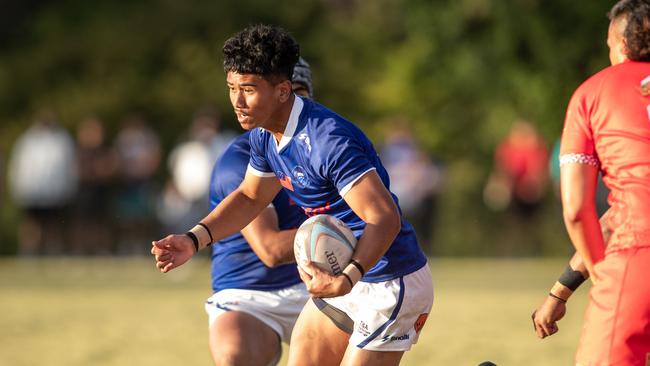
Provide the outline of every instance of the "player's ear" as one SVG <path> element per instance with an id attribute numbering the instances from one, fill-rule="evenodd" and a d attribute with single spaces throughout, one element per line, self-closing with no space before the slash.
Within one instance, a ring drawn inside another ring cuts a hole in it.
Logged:
<path id="1" fill-rule="evenodd" d="M 627 39 L 624 37 L 622 37 L 622 39 L 618 47 L 619 47 L 619 51 L 622 56 L 626 59 L 628 58 L 628 54 L 629 50 L 628 48 Z"/>
<path id="2" fill-rule="evenodd" d="M 284 80 L 278 84 L 277 87 L 278 88 L 280 101 L 284 103 L 288 100 L 292 92 L 292 84 L 290 80 Z"/>

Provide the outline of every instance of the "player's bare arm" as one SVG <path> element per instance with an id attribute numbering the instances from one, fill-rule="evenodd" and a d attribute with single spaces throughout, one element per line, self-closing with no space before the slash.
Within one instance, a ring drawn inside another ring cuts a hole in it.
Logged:
<path id="1" fill-rule="evenodd" d="M 364 231 L 356 245 L 352 258 L 360 265 L 361 269 L 348 266 L 352 271 L 348 274 L 354 284 L 360 279 L 364 272 L 373 267 L 379 259 L 387 250 L 399 232 L 401 225 L 399 212 L 390 194 L 381 181 L 374 169 L 361 177 L 344 197 L 345 201 L 350 207 L 366 224 Z M 314 266 L 307 266 L 310 273 L 300 272 L 301 276 L 306 283 L 308 289 L 312 295 L 322 297 L 332 297 L 347 294 L 351 289 L 350 282 L 343 276 L 332 276 L 320 270 Z"/>
<path id="2" fill-rule="evenodd" d="M 241 185 L 226 198 L 196 226 L 186 234 L 170 235 L 158 241 L 153 242 L 152 253 L 156 259 L 156 265 L 161 272 L 165 273 L 185 263 L 199 250 L 213 243 L 239 231 L 252 221 L 272 200 L 282 187 L 275 177 L 261 177 L 247 173 Z"/>
<path id="3" fill-rule="evenodd" d="M 542 339 L 558 332 L 559 328 L 557 322 L 563 318 L 566 312 L 566 303 L 573 292 L 581 283 L 588 278 L 588 273 L 579 254 L 575 253 L 572 257 L 567 268 L 561 276 L 555 283 L 549 292 L 544 301 L 532 314 L 534 329 L 538 337 Z"/>
<path id="4" fill-rule="evenodd" d="M 371 269 L 388 249 L 401 229 L 401 221 L 398 209 L 389 192 L 385 187 L 376 172 L 374 170 L 364 174 L 343 198 L 350 207 L 366 224 L 364 231 L 357 243 L 353 257 L 365 270 Z"/>
<path id="5" fill-rule="evenodd" d="M 576 251 L 570 260 L 568 266 L 560 278 L 556 281 L 543 302 L 532 314 L 534 329 L 539 338 L 544 338 L 558 332 L 559 328 L 557 322 L 561 320 L 566 312 L 566 303 L 580 284 L 589 278 L 589 274 L 583 261 L 581 256 Z M 602 234 L 605 245 L 609 241 L 612 231 L 607 222 L 607 217 L 609 210 L 599 219 Z"/>
<path id="6" fill-rule="evenodd" d="M 592 165 L 582 164 L 566 164 L 561 167 L 561 184 L 563 211 L 563 215 L 568 234 L 572 242 L 593 280 L 597 280 L 594 275 L 593 265 L 604 258 L 605 246 L 597 213 L 594 199 L 597 183 L 598 169 Z"/>
<path id="7" fill-rule="evenodd" d="M 297 229 L 285 230 L 279 230 L 278 217 L 275 209 L 271 207 L 267 207 L 251 222 L 245 228 L 240 231 L 255 253 L 266 266 L 273 267 L 283 264 L 289 263 L 294 261 L 293 246 L 293 241 Z"/>

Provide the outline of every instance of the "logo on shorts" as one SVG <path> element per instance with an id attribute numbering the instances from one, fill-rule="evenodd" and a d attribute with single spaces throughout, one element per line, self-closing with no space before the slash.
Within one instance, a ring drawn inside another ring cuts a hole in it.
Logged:
<path id="1" fill-rule="evenodd" d="M 241 304 L 237 301 L 226 301 L 224 302 L 219 302 L 215 303 L 216 308 L 226 311 L 230 311 L 233 309 L 230 307 L 239 305 Z"/>
<path id="2" fill-rule="evenodd" d="M 422 313 L 424 314 L 420 314 L 416 321 L 415 320 L 414 327 L 416 333 L 419 333 L 424 326 L 428 316 L 428 313 Z"/>
<path id="3" fill-rule="evenodd" d="M 409 340 L 409 334 L 402 334 L 404 335 L 396 336 L 391 336 L 387 335 L 382 338 L 381 341 L 383 343 L 396 341 L 400 341 Z"/>
<path id="4" fill-rule="evenodd" d="M 369 336 L 370 334 L 367 323 L 363 322 L 365 321 L 360 321 L 358 326 L 357 327 L 357 331 L 365 336 Z"/>

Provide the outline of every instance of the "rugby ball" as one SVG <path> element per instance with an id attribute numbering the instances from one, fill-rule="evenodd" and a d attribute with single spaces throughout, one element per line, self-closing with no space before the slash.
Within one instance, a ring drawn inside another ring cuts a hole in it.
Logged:
<path id="1" fill-rule="evenodd" d="M 331 215 L 321 214 L 312 217 L 306 220 L 298 229 L 294 239 L 294 253 L 296 261 L 299 266 L 305 261 L 310 261 L 319 268 L 331 274 L 338 275 L 342 272 L 345 267 L 349 263 L 357 241 L 351 230 L 340 220 Z"/>

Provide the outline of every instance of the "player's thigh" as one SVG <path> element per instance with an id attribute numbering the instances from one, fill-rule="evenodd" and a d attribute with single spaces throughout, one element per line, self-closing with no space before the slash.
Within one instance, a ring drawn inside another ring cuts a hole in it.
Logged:
<path id="1" fill-rule="evenodd" d="M 603 360 L 612 364 L 645 365 L 650 353 L 650 284 L 647 280 L 650 276 L 650 270 L 647 264 L 650 260 L 650 248 L 631 249 L 610 254 L 595 267 L 599 277 L 598 283 L 594 284 L 590 292 L 590 302 L 585 315 L 585 322 L 576 358 L 578 364 L 594 364 Z"/>
<path id="2" fill-rule="evenodd" d="M 383 366 L 388 366 L 399 365 L 401 359 L 404 353 L 403 351 L 392 351 L 388 352 L 382 351 L 372 351 L 359 348 L 353 345 L 349 345 L 345 353 L 345 355 L 341 363 L 341 366 L 360 366 L 364 365 Z"/>
<path id="3" fill-rule="evenodd" d="M 641 248 L 630 255 L 630 263 L 623 287 L 623 291 L 624 295 L 621 299 L 620 312 L 628 315 L 621 318 L 621 327 L 627 330 L 626 338 L 618 340 L 621 344 L 615 346 L 628 347 L 634 357 L 643 358 L 643 361 L 650 363 L 650 268 L 648 265 L 650 262 L 650 248 Z"/>
<path id="4" fill-rule="evenodd" d="M 238 311 L 228 311 L 218 316 L 211 324 L 209 330 L 209 342 L 211 354 L 216 365 L 258 365 L 265 366 L 270 364 L 281 353 L 280 339 L 277 333 L 264 323 L 250 314 Z"/>
<path id="5" fill-rule="evenodd" d="M 311 300 L 306 303 L 293 329 L 289 351 L 289 358 L 288 365 L 303 366 L 317 365 L 318 366 L 339 365 L 342 359 L 348 344 L 349 335 L 340 329 L 324 314 L 314 304 Z"/>

